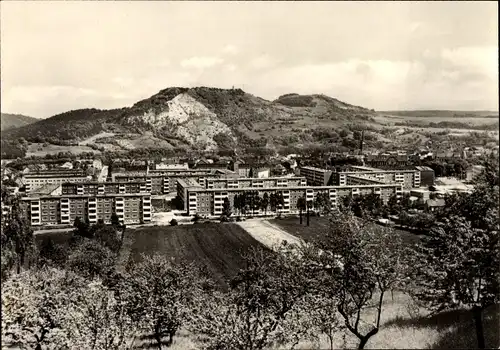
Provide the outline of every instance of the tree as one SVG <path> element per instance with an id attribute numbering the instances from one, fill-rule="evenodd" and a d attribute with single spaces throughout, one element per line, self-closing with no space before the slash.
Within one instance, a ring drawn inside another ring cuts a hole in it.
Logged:
<path id="1" fill-rule="evenodd" d="M 446 198 L 445 210 L 438 214 L 438 221 L 427 236 L 423 238 L 420 245 L 415 249 L 414 262 L 415 269 L 413 279 L 417 289 L 414 296 L 435 312 L 458 306 L 471 306 L 475 322 L 478 345 L 481 349 L 485 347 L 482 315 L 485 308 L 498 302 L 500 274 L 497 267 L 500 262 L 500 256 L 498 248 L 499 241 L 500 221 L 498 213 L 499 187 L 499 177 L 498 160 L 487 162 L 483 172 L 479 175 L 473 192 L 469 194 L 462 194 Z"/>
<path id="2" fill-rule="evenodd" d="M 306 201 L 306 225 L 309 226 L 310 222 L 310 213 L 311 201 Z"/>
<path id="3" fill-rule="evenodd" d="M 463 217 L 452 216 L 437 224 L 430 232 L 428 236 L 424 236 L 416 251 L 414 262 L 415 274 L 412 279 L 416 287 L 413 295 L 426 306 L 435 312 L 460 306 L 471 307 L 475 322 L 477 339 L 479 348 L 485 348 L 482 313 L 489 306 L 499 302 L 500 282 L 500 274 L 498 267 L 500 263 L 500 254 L 498 248 L 498 228 L 494 231 L 475 228 Z"/>
<path id="4" fill-rule="evenodd" d="M 80 217 L 76 217 L 73 225 L 76 229 L 75 231 L 75 235 L 80 237 L 87 238 L 93 238 L 92 233 L 90 229 L 90 225 L 87 221 L 83 221 Z"/>
<path id="5" fill-rule="evenodd" d="M 391 229 L 375 226 L 370 222 L 354 217 L 350 212 L 343 212 L 337 217 L 332 218 L 330 228 L 323 236 L 317 239 L 311 252 L 304 254 L 310 261 L 309 265 L 315 267 L 316 292 L 320 295 L 326 297 L 335 302 L 337 310 L 343 319 L 346 328 L 359 339 L 359 349 L 363 349 L 370 338 L 378 333 L 381 326 L 380 320 L 383 309 L 383 301 L 386 293 L 399 285 L 406 274 L 406 266 L 403 259 L 404 251 L 400 238 L 394 234 Z M 365 325 L 360 323 L 363 313 L 374 306 L 376 310 L 374 321 Z"/>
<path id="6" fill-rule="evenodd" d="M 329 194 L 328 192 L 321 192 L 316 195 L 314 202 L 314 207 L 315 207 L 322 213 L 330 213 L 331 211 L 331 203 L 330 199 Z"/>
<path id="7" fill-rule="evenodd" d="M 38 259 L 38 265 L 41 266 L 52 265 L 60 268 L 64 267 L 68 257 L 68 254 L 65 248 L 58 244 L 55 244 L 53 240 L 50 236 L 45 236 L 42 241 L 40 248 Z"/>
<path id="8" fill-rule="evenodd" d="M 252 349 L 256 350 L 268 348 L 281 338 L 280 330 L 290 315 L 308 293 L 311 282 L 308 274 L 304 273 L 303 261 L 289 250 L 285 244 L 278 249 L 277 254 L 262 249 L 252 250 L 249 255 L 245 256 L 246 265 L 230 283 L 230 291 L 226 294 L 216 294 L 205 301 L 206 304 L 200 307 L 192 327 L 203 336 L 201 340 L 207 349 Z"/>
<path id="9" fill-rule="evenodd" d="M 269 204 L 269 195 L 266 191 L 263 195 L 263 197 L 261 199 L 261 209 L 264 210 L 265 216 L 267 216 L 267 211 Z"/>
<path id="10" fill-rule="evenodd" d="M 113 253 L 118 253 L 121 247 L 122 242 L 118 235 L 118 227 L 113 225 L 109 226 L 102 223 L 98 223 L 90 228 L 93 237 L 104 246 L 110 249 Z"/>
<path id="11" fill-rule="evenodd" d="M 239 194 L 235 194 L 233 201 L 234 203 L 233 205 L 236 210 L 237 210 L 240 215 L 241 213 L 241 196 Z"/>
<path id="12" fill-rule="evenodd" d="M 297 207 L 299 210 L 299 216 L 300 224 L 302 224 L 302 214 L 303 212 L 306 208 L 306 202 L 305 197 L 301 197 L 297 199 Z"/>
<path id="13" fill-rule="evenodd" d="M 12 266 L 11 264 L 16 264 L 17 273 L 20 273 L 21 269 L 25 264 L 26 258 L 30 259 L 30 264 L 33 257 L 35 249 L 33 233 L 31 226 L 25 217 L 20 205 L 18 198 L 12 198 L 12 207 L 10 217 L 5 224 L 2 222 L 3 231 L 2 240 L 2 250 L 6 249 L 10 249 L 10 252 L 5 251 L 4 255 L 7 259 L 2 275 L 6 275 Z"/>
<path id="14" fill-rule="evenodd" d="M 276 212 L 277 208 L 277 198 L 276 193 L 271 193 L 270 197 L 269 198 L 269 203 L 271 210 L 271 211 Z"/>
<path id="15" fill-rule="evenodd" d="M 152 333 L 159 349 L 161 349 L 164 337 L 168 337 L 165 345 L 170 346 L 179 328 L 189 319 L 191 304 L 196 298 L 200 290 L 199 279 L 195 270 L 191 265 L 177 264 L 172 260 L 160 255 L 155 255 L 151 257 L 143 256 L 143 261 L 136 265 L 132 269 L 122 280 L 121 288 L 126 296 L 126 310 L 132 321 L 139 330 Z"/>
<path id="16" fill-rule="evenodd" d="M 109 273 L 113 271 L 116 258 L 116 254 L 112 252 L 112 251 L 95 240 L 89 239 L 83 239 L 75 248 L 69 256 L 68 259 L 68 267 L 69 269 L 78 273 L 87 278 L 92 278 L 97 277 L 106 278 Z"/>
<path id="17" fill-rule="evenodd" d="M 224 198 L 223 206 L 222 211 L 222 215 L 226 216 L 228 218 L 230 217 L 232 213 L 231 208 L 231 204 L 229 198 L 225 197 L 227 198 Z"/>
<path id="18" fill-rule="evenodd" d="M 117 212 L 113 212 L 111 216 L 111 225 L 115 226 L 119 226 L 120 224 L 119 218 L 117 214 L 115 213 Z"/>
<path id="19" fill-rule="evenodd" d="M 53 348 L 70 348 L 73 331 L 72 312 L 72 304 L 81 296 L 80 292 L 84 282 L 81 278 L 69 272 L 52 268 L 44 268 L 40 270 L 28 270 L 14 276 L 2 285 L 2 340 L 41 350 L 43 346 L 49 345 Z"/>
<path id="20" fill-rule="evenodd" d="M 284 203 L 284 197 L 282 192 L 277 192 L 276 195 L 276 202 L 277 208 L 282 209 L 283 209 Z"/>
<path id="21" fill-rule="evenodd" d="M 76 308 L 72 309 L 72 317 L 76 331 L 71 342 L 74 348 L 89 349 L 113 349 L 117 350 L 125 348 L 129 348 L 135 339 L 137 330 L 129 317 L 125 311 L 125 300 L 120 300 L 120 293 L 108 288 L 99 280 L 94 280 L 82 289 Z"/>
<path id="22" fill-rule="evenodd" d="M 335 350 L 334 339 L 335 334 L 340 330 L 344 330 L 345 327 L 342 326 L 341 317 L 338 313 L 336 303 L 334 299 L 327 298 L 313 294 L 310 298 L 309 305 L 307 313 L 312 322 L 312 327 L 316 328 L 321 333 L 327 336 L 331 350 Z"/>

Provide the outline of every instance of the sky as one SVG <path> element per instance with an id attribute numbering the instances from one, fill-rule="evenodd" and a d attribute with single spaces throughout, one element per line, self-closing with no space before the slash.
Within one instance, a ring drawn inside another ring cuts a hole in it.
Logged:
<path id="1" fill-rule="evenodd" d="M 1 110 L 6 113 L 18 113 L 41 118 L 80 108 L 117 108 L 129 106 L 168 87 L 209 86 L 223 88 L 237 88 L 269 100 L 287 93 L 311 94 L 321 93 L 349 103 L 377 110 L 449 109 L 454 110 L 498 110 L 498 2 L 214 2 L 176 1 L 172 2 L 122 1 L 1 1 L 0 5 L 1 49 Z"/>

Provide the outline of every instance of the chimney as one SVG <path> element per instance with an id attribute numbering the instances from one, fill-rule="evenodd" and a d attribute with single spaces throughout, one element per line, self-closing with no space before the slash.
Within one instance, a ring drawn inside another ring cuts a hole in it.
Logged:
<path id="1" fill-rule="evenodd" d="M 360 148 L 360 155 L 364 154 L 363 153 L 363 149 L 364 135 L 364 130 L 362 130 L 361 133 Z"/>

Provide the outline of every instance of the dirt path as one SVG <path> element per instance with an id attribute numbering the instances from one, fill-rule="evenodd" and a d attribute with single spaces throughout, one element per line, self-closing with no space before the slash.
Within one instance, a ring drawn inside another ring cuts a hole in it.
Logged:
<path id="1" fill-rule="evenodd" d="M 266 220 L 253 219 L 242 222 L 237 222 L 237 224 L 258 241 L 270 248 L 274 249 L 278 245 L 280 245 L 283 241 L 287 241 L 289 243 L 294 243 L 298 244 L 302 241 L 298 237 L 294 236 L 272 224 Z"/>

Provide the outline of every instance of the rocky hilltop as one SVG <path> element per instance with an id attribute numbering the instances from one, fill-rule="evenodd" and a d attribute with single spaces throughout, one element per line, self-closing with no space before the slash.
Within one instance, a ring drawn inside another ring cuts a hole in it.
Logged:
<path id="1" fill-rule="evenodd" d="M 132 136 L 159 140 L 175 146 L 182 145 L 204 149 L 213 149 L 219 147 L 228 147 L 269 144 L 281 144 L 285 138 L 302 133 L 314 127 L 325 125 L 330 127 L 338 123 L 367 120 L 376 113 L 366 108 L 352 105 L 324 95 L 308 95 L 288 94 L 280 97 L 273 102 L 254 96 L 239 89 L 220 89 L 204 87 L 188 88 L 174 87 L 161 90 L 156 94 L 129 107 L 109 110 L 83 109 L 66 112 L 28 125 L 2 132 L 2 139 L 9 140 L 23 138 L 31 142 L 57 142 L 63 140 L 82 142 L 90 138 L 98 142 L 98 135 L 113 135 L 123 143 Z"/>

